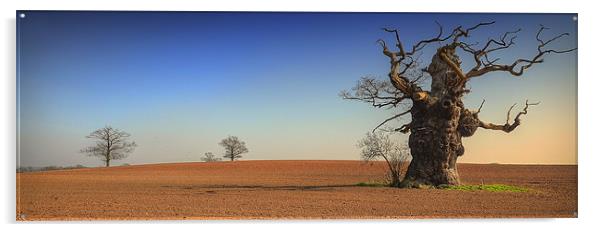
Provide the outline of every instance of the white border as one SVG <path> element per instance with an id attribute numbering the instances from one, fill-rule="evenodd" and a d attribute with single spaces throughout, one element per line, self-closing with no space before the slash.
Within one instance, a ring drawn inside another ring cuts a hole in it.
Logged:
<path id="1" fill-rule="evenodd" d="M 2 1 L 2 49 L 5 53 L 1 63 L 4 73 L 0 89 L 1 101 L 0 128 L 4 129 L 0 136 L 0 146 L 3 150 L 2 187 L 1 196 L 3 209 L 0 213 L 0 219 L 10 225 L 3 225 L 3 231 L 29 230 L 36 231 L 59 230 L 76 231 L 138 230 L 153 231 L 198 229 L 212 231 L 234 230 L 239 231 L 257 230 L 278 231 L 284 230 L 305 231 L 318 229 L 333 231 L 422 230 L 428 229 L 474 231 L 507 231 L 512 230 L 525 231 L 534 230 L 571 231 L 585 229 L 597 222 L 599 217 L 600 197 L 599 177 L 600 149 L 596 145 L 601 131 L 599 119 L 601 119 L 598 89 L 600 81 L 598 66 L 600 50 L 599 46 L 600 32 L 598 22 L 602 22 L 600 10 L 593 1 L 521 0 L 492 1 L 456 0 L 429 1 L 373 0 L 369 1 L 347 0 L 332 1 L 322 0 L 309 0 L 293 2 L 261 0 L 215 1 L 196 2 L 183 0 L 161 1 L 157 0 L 137 1 L 114 0 L 96 1 L 57 0 L 53 1 L 23 1 L 16 2 Z M 464 220 L 460 221 L 452 220 L 355 221 L 285 221 L 267 222 L 245 221 L 223 222 L 154 222 L 150 225 L 138 222 L 131 223 L 117 222 L 91 226 L 84 223 L 73 223 L 69 226 L 56 226 L 57 223 L 42 224 L 36 223 L 22 223 L 14 224 L 15 204 L 15 129 L 15 10 L 125 10 L 188 11 L 332 11 L 337 12 L 360 11 L 389 12 L 526 12 L 549 13 L 579 13 L 579 79 L 578 83 L 579 111 L 579 143 L 579 219 L 521 220 Z"/>

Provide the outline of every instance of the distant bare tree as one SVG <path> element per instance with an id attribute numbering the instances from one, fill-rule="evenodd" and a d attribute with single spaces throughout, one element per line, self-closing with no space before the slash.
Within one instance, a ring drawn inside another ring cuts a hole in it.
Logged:
<path id="1" fill-rule="evenodd" d="M 204 152 L 204 157 L 201 157 L 201 160 L 205 162 L 217 162 L 222 160 L 221 158 L 215 157 L 215 155 L 211 152 L 206 152 L 205 154 Z"/>
<path id="2" fill-rule="evenodd" d="M 386 161 L 389 171 L 389 185 L 393 187 L 399 187 L 401 183 L 401 175 L 405 168 L 406 161 L 409 157 L 409 148 L 405 145 L 393 142 L 388 135 L 381 132 L 376 133 L 367 133 L 365 138 L 360 140 L 358 146 L 362 149 L 361 152 L 362 159 L 369 161 L 382 158 Z"/>
<path id="3" fill-rule="evenodd" d="M 219 144 L 225 148 L 225 151 L 224 158 L 227 158 L 233 161 L 236 159 L 242 158 L 241 154 L 249 152 L 248 151 L 244 142 L 238 139 L 238 137 L 234 136 L 229 136 L 221 141 Z"/>
<path id="4" fill-rule="evenodd" d="M 104 127 L 93 132 L 85 138 L 95 139 L 95 144 L 91 146 L 85 148 L 80 151 L 81 153 L 85 153 L 89 156 L 94 156 L 99 158 L 105 163 L 106 167 L 110 167 L 110 160 L 118 160 L 126 158 L 133 151 L 137 145 L 135 142 L 129 142 L 128 139 L 131 135 L 129 133 L 118 130 L 113 128 L 109 126 Z"/>

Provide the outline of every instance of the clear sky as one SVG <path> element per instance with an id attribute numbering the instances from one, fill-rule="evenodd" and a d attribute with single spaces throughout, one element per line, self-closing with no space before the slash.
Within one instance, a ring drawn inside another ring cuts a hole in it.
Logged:
<path id="1" fill-rule="evenodd" d="M 459 25 L 471 26 L 480 22 L 493 20 L 498 23 L 473 33 L 472 41 L 483 41 L 514 29 L 522 28 L 515 47 L 499 54 L 502 62 L 519 57 L 531 58 L 536 51 L 535 33 L 541 23 L 550 28 L 545 37 L 568 31 L 571 35 L 554 43 L 551 47 L 563 49 L 577 47 L 577 23 L 575 14 L 437 14 L 393 13 L 262 13 L 140 12 L 24 12 L 25 18 L 17 17 L 18 100 L 20 131 L 20 161 L 22 166 L 74 165 L 101 166 L 103 162 L 78 152 L 91 142 L 84 137 L 95 129 L 108 125 L 127 131 L 139 145 L 129 158 L 115 163 L 141 164 L 145 163 L 198 161 L 204 152 L 224 153 L 217 143 L 230 134 L 245 140 L 250 151 L 243 159 L 359 159 L 358 140 L 389 116 L 403 109 L 380 110 L 363 103 L 343 100 L 337 95 L 341 90 L 350 89 L 360 77 L 368 75 L 386 79 L 388 62 L 375 41 L 380 38 L 392 39 L 379 28 L 396 27 L 407 45 L 436 34 L 436 20 L 448 31 Z M 535 66 L 520 78 L 495 72 L 469 82 L 472 91 L 464 100 L 466 106 L 477 109 L 482 99 L 487 100 L 480 114 L 481 120 L 504 124 L 508 107 L 514 103 L 522 104 L 525 99 L 542 102 L 523 117 L 522 125 L 510 134 L 481 129 L 472 137 L 463 139 L 467 151 L 458 162 L 573 164 L 577 162 L 576 130 L 577 94 L 577 53 L 546 56 L 544 63 Z M 434 47 L 425 49 L 422 60 L 430 61 Z M 465 71 L 472 64 L 466 56 L 463 65 Z"/>

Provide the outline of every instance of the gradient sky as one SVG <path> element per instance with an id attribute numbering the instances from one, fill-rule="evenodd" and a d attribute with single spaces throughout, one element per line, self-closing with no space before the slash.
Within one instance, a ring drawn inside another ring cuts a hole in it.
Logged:
<path id="1" fill-rule="evenodd" d="M 382 27 L 399 27 L 405 46 L 436 34 L 436 20 L 448 30 L 459 25 L 471 26 L 482 21 L 496 20 L 497 24 L 475 32 L 471 40 L 482 41 L 520 27 L 521 31 L 515 47 L 499 54 L 502 62 L 519 57 L 531 58 L 536 51 L 535 33 L 541 23 L 550 28 L 545 37 L 568 31 L 571 35 L 551 45 L 555 48 L 565 49 L 578 46 L 576 14 L 427 14 L 405 13 L 252 13 L 152 12 L 37 12 L 23 11 L 25 18 L 17 17 L 17 54 L 20 160 L 22 166 L 73 165 L 101 166 L 100 160 L 78 153 L 81 148 L 92 143 L 84 137 L 95 129 L 108 125 L 130 132 L 139 146 L 130 157 L 114 164 L 128 163 L 132 164 L 197 161 L 204 152 L 224 153 L 217 143 L 230 134 L 245 140 L 250 151 L 243 159 L 360 159 L 356 141 L 389 116 L 403 109 L 380 110 L 363 103 L 343 100 L 337 95 L 341 90 L 350 89 L 360 77 L 368 75 L 386 79 L 388 62 L 375 41 L 380 38 L 391 39 L 390 35 L 381 31 Z M 510 134 L 481 129 L 472 137 L 463 139 L 467 151 L 458 162 L 573 164 L 577 162 L 576 130 L 577 94 L 577 53 L 546 56 L 543 64 L 537 65 L 518 78 L 502 73 L 496 73 L 477 78 L 468 83 L 473 91 L 464 100 L 466 107 L 476 109 L 483 98 L 487 100 L 480 115 L 481 120 L 504 124 L 507 108 L 517 101 L 520 109 L 525 99 L 542 102 L 523 117 L 522 125 Z M 424 50 L 423 61 L 430 61 L 434 46 Z M 466 70 L 472 64 L 466 56 L 462 67 Z"/>

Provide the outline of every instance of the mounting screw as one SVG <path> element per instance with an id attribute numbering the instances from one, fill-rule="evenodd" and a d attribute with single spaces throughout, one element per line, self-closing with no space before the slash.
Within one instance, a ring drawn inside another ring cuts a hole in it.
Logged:
<path id="1" fill-rule="evenodd" d="M 19 16 L 20 18 L 24 18 L 27 16 L 23 13 L 20 13 Z"/>

